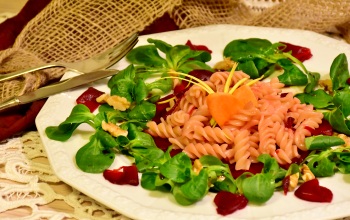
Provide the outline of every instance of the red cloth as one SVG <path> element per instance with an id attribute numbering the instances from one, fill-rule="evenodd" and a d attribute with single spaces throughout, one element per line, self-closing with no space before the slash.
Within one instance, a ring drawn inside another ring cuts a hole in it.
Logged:
<path id="1" fill-rule="evenodd" d="M 168 13 L 166 13 L 161 17 L 157 19 L 149 26 L 144 29 L 140 34 L 141 35 L 143 35 L 157 33 L 169 31 L 178 30 L 179 28 L 175 23 L 170 17 Z"/>
<path id="2" fill-rule="evenodd" d="M 21 106 L 6 112 L 0 113 L 0 141 L 7 139 L 19 133 L 33 128 L 35 124 L 35 119 L 45 102 L 45 100 L 40 100 L 28 105 Z M 11 18 L 0 24 L 0 50 L 6 49 L 12 46 L 16 38 L 27 23 L 29 21 L 37 15 L 51 0 L 28 0 L 28 1 L 21 11 L 15 17 Z M 178 27 L 167 13 L 164 16 L 158 19 L 145 29 L 141 34 L 148 34 L 169 31 L 178 29 Z"/>
<path id="3" fill-rule="evenodd" d="M 11 109 L 11 111 L 7 111 L 0 114 L 0 141 L 4 140 L 22 131 L 28 130 L 34 126 L 35 122 L 35 118 L 39 112 L 45 101 L 41 100 L 28 105 L 22 106 L 19 108 Z M 0 24 L 0 51 L 11 47 L 13 44 L 16 38 L 27 23 L 47 5 L 51 0 L 29 0 L 22 9 L 16 16 L 9 19 Z"/>
<path id="4" fill-rule="evenodd" d="M 0 140 L 3 140 L 13 136 L 16 134 L 26 130 L 32 129 L 35 125 L 35 119 L 40 110 L 44 104 L 46 100 L 38 100 L 40 101 L 36 101 L 31 104 L 23 106 L 15 111 L 6 112 L 0 115 Z"/>
<path id="5" fill-rule="evenodd" d="M 47 5 L 51 0 L 28 0 L 28 1 L 19 13 L 14 17 L 8 19 L 2 23 L 0 25 L 0 50 L 3 50 L 8 48 L 12 46 L 16 38 L 27 23 Z"/>

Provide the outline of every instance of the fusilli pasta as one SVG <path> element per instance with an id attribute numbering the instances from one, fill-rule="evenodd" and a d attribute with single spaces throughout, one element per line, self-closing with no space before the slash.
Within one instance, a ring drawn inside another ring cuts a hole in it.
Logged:
<path id="1" fill-rule="evenodd" d="M 276 77 L 267 82 L 259 81 L 250 86 L 257 100 L 257 105 L 248 104 L 235 115 L 224 125 L 220 127 L 213 125 L 212 117 L 208 109 L 206 102 L 207 93 L 199 86 L 195 85 L 190 88 L 179 101 L 178 109 L 164 119 L 158 124 L 152 121 L 147 124 L 148 127 L 147 132 L 154 136 L 167 138 L 174 148 L 181 149 L 193 159 L 198 158 L 204 155 L 212 155 L 217 157 L 230 163 L 234 163 L 237 170 L 246 170 L 250 168 L 251 163 L 257 162 L 257 157 L 261 154 L 267 153 L 274 157 L 281 164 L 291 163 L 292 159 L 300 156 L 298 150 L 305 150 L 304 138 L 311 135 L 310 130 L 317 128 L 322 121 L 323 114 L 313 111 L 313 106 L 303 104 L 290 93 L 281 93 L 284 86 Z M 216 92 L 223 92 L 226 81 L 230 72 L 216 72 L 205 83 Z M 250 77 L 241 71 L 236 71 L 231 80 L 230 85 L 231 87 L 244 78 Z M 292 127 L 287 127 L 287 121 L 292 121 Z"/>

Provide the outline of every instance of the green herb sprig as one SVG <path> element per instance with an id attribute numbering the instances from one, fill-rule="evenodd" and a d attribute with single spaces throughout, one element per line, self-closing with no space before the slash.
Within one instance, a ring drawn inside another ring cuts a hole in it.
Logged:
<path id="1" fill-rule="evenodd" d="M 126 58 L 130 63 L 135 65 L 136 69 L 136 73 L 143 79 L 147 79 L 153 76 L 168 76 L 169 72 L 181 72 L 186 74 L 195 69 L 200 69 L 212 71 L 212 68 L 205 63 L 211 60 L 211 53 L 204 51 L 191 50 L 189 46 L 183 45 L 177 45 L 173 46 L 163 41 L 149 38 L 151 39 L 146 40 L 151 44 L 137 47 L 130 51 Z M 162 55 L 159 54 L 160 51 Z"/>
<path id="2" fill-rule="evenodd" d="M 241 70 L 249 75 L 253 80 L 262 76 L 267 77 L 279 69 L 283 69 L 283 73 L 277 77 L 281 82 L 288 86 L 303 86 L 307 85 L 311 89 L 314 85 L 314 77 L 318 78 L 319 74 L 315 73 L 311 74 L 300 61 L 291 55 L 291 53 L 282 52 L 279 48 L 283 48 L 284 44 L 280 43 L 272 43 L 268 40 L 259 38 L 251 38 L 247 39 L 240 39 L 234 40 L 227 44 L 224 50 L 223 55 L 239 63 L 237 70 Z M 297 65 L 301 66 L 300 70 Z"/>
<path id="3" fill-rule="evenodd" d="M 311 104 L 318 110 L 322 110 L 324 117 L 331 125 L 335 130 L 346 135 L 350 135 L 350 89 L 349 85 L 347 81 L 350 77 L 348 66 L 347 58 L 345 54 L 341 53 L 334 59 L 330 68 L 330 79 L 332 83 L 332 91 L 328 92 L 321 89 L 314 90 L 309 93 L 301 93 L 296 95 L 297 99 L 298 97 L 302 103 Z"/>

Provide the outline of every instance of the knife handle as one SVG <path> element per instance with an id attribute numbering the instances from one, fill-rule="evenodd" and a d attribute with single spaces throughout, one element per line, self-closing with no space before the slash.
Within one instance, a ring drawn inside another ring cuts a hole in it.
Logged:
<path id="1" fill-rule="evenodd" d="M 16 98 L 12 98 L 1 103 L 0 104 L 0 112 L 1 112 L 11 107 L 13 107 L 19 105 L 20 103 L 19 99 L 15 97 Z"/>

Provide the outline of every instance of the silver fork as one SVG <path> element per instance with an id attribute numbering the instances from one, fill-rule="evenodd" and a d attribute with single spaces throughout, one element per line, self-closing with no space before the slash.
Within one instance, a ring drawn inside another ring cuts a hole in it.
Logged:
<path id="1" fill-rule="evenodd" d="M 138 41 L 138 33 L 136 33 L 131 36 L 115 46 L 88 59 L 72 63 L 57 62 L 45 64 L 43 65 L 14 72 L 6 74 L 0 74 L 0 82 L 18 77 L 25 74 L 40 70 L 56 67 L 66 68 L 67 71 L 72 71 L 80 73 L 85 73 L 90 72 L 101 69 L 106 69 L 110 67 L 120 60 L 135 46 Z"/>

